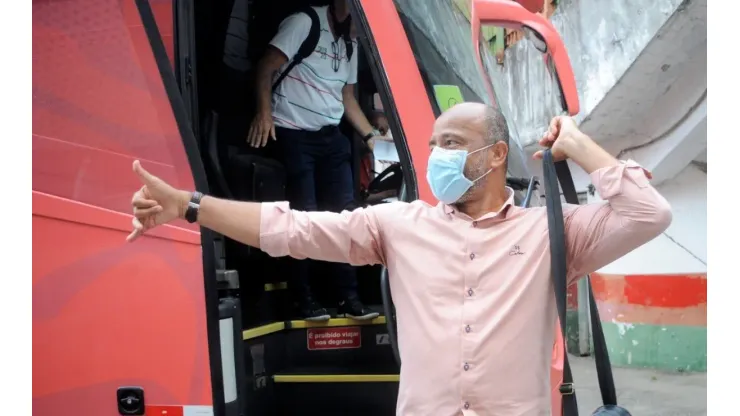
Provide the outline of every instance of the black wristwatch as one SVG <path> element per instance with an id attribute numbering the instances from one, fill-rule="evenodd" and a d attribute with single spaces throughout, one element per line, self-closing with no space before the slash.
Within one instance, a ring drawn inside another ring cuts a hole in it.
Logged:
<path id="1" fill-rule="evenodd" d="M 203 196 L 203 194 L 199 192 L 195 191 L 192 195 L 185 212 L 185 218 L 187 222 L 192 223 L 197 222 L 200 205 L 201 200 Z"/>
<path id="2" fill-rule="evenodd" d="M 366 143 L 371 139 L 376 136 L 377 136 L 381 135 L 379 131 L 374 129 L 374 130 L 369 133 L 363 137 L 363 141 Z"/>

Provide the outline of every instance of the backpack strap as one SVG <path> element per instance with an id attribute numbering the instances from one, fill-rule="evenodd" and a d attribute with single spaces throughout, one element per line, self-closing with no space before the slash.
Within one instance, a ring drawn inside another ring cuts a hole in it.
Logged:
<path id="1" fill-rule="evenodd" d="M 543 178 L 545 189 L 551 257 L 551 271 L 560 325 L 563 336 L 564 347 L 567 343 L 567 337 L 565 329 L 566 317 L 567 281 L 566 249 L 565 232 L 562 208 L 560 197 L 560 188 L 567 203 L 578 205 L 578 199 L 571 173 L 566 161 L 554 163 L 550 150 L 546 149 L 543 159 Z M 615 388 L 610 361 L 597 307 L 592 290 L 589 283 L 589 309 L 590 309 L 595 360 L 602 400 L 605 405 L 616 405 L 617 401 Z M 562 416 L 577 416 L 578 412 L 576 396 L 566 347 L 564 352 L 563 373 L 563 382 L 559 388 L 562 395 Z M 558 178 L 560 183 L 559 189 Z"/>
<path id="2" fill-rule="evenodd" d="M 277 80 L 273 83 L 272 90 L 274 92 L 278 86 L 295 66 L 301 63 L 303 59 L 309 56 L 313 53 L 319 42 L 321 29 L 318 15 L 314 8 L 309 6 L 301 7 L 297 13 L 304 13 L 308 15 L 311 20 L 311 26 L 308 34 L 286 68 L 279 76 Z"/>

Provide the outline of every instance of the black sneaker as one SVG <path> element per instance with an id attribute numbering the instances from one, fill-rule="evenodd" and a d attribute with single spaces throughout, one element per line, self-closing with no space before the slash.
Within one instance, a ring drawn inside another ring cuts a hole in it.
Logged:
<path id="1" fill-rule="evenodd" d="M 338 315 L 357 320 L 370 320 L 379 316 L 378 312 L 371 311 L 364 306 L 356 295 L 347 298 L 339 303 Z"/>
<path id="2" fill-rule="evenodd" d="M 304 320 L 309 321 L 328 321 L 331 317 L 327 310 L 312 298 L 308 298 L 300 302 L 300 313 Z"/>

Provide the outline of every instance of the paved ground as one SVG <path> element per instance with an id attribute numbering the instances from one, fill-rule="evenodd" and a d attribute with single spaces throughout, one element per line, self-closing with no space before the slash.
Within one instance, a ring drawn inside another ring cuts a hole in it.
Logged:
<path id="1" fill-rule="evenodd" d="M 633 416 L 707 416 L 706 373 L 667 373 L 650 370 L 618 368 L 613 368 L 619 404 L 631 412 Z M 601 403 L 594 361 L 588 357 L 575 357 L 569 356 L 574 376 L 574 380 L 578 394 L 579 410 L 580 415 L 590 415 Z"/>

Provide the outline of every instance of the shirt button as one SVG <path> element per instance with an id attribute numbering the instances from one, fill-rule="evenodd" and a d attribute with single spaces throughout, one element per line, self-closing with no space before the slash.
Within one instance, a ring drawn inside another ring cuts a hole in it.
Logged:
<path id="1" fill-rule="evenodd" d="M 473 221 L 472 225 L 474 226 L 472 227 L 477 227 L 478 223 L 477 221 Z"/>
<path id="2" fill-rule="evenodd" d="M 465 363 L 463 368 L 464 368 L 465 371 L 467 371 L 471 368 L 470 367 L 468 363 Z"/>
<path id="3" fill-rule="evenodd" d="M 470 258 L 472 261 L 475 257 L 475 254 L 473 253 L 470 254 Z"/>
<path id="4" fill-rule="evenodd" d="M 468 295 L 472 297 L 474 292 L 472 289 L 472 288 L 468 290 L 467 293 Z"/>
<path id="5" fill-rule="evenodd" d="M 467 402 L 465 402 L 463 406 L 465 409 L 469 409 L 470 408 L 470 404 Z"/>
<path id="6" fill-rule="evenodd" d="M 468 324 L 465 328 L 465 332 L 467 333 L 471 332 L 471 328 Z"/>

